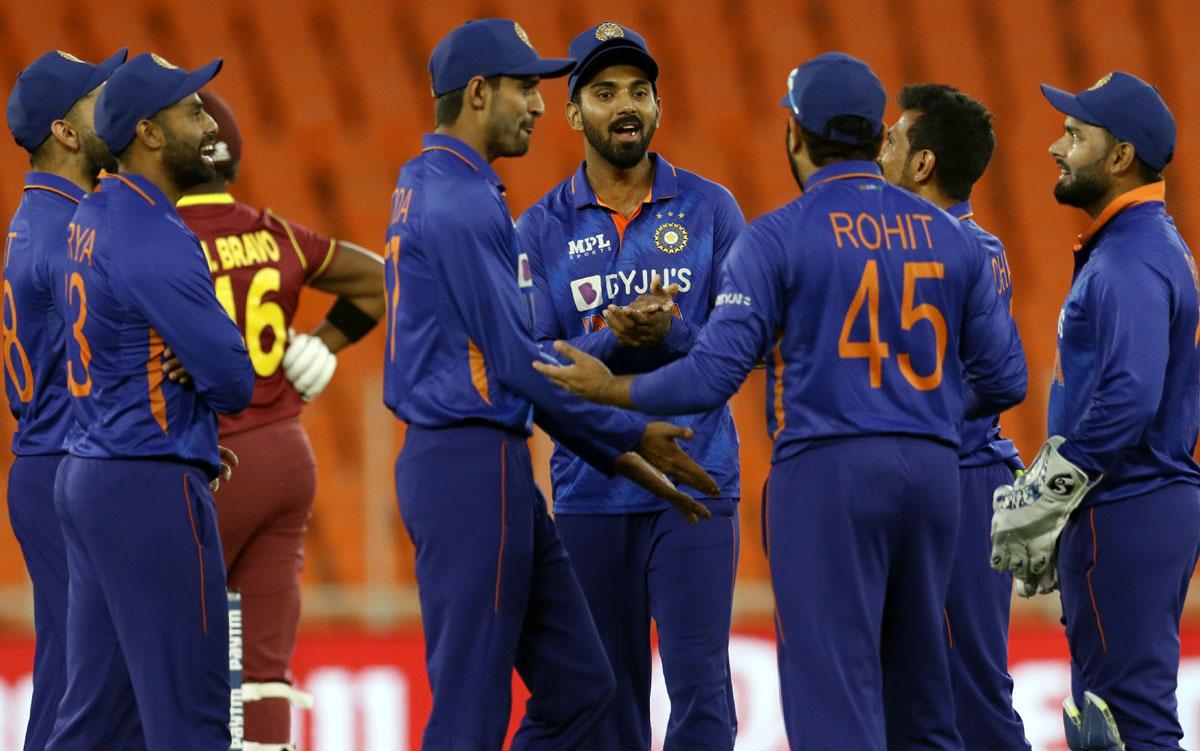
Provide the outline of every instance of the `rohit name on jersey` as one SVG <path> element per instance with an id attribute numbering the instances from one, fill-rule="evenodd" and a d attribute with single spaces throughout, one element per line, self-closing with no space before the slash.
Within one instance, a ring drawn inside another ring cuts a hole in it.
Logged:
<path id="1" fill-rule="evenodd" d="M 267 229 L 257 231 L 220 237 L 214 239 L 212 249 L 208 245 L 203 239 L 201 243 L 211 273 L 265 264 L 280 261 L 281 250 L 274 236 Z"/>
<path id="2" fill-rule="evenodd" d="M 573 299 L 578 312 L 594 311 L 607 303 L 627 304 L 639 295 L 649 293 L 655 275 L 662 279 L 664 287 L 678 283 L 680 294 L 688 292 L 692 285 L 693 271 L 686 267 L 668 267 L 661 269 L 633 269 L 626 271 L 619 271 L 603 275 L 599 274 L 572 280 L 570 284 Z M 585 330 L 590 333 L 603 325 L 597 325 L 597 319 L 603 321 L 602 317 L 593 313 L 582 318 Z"/>

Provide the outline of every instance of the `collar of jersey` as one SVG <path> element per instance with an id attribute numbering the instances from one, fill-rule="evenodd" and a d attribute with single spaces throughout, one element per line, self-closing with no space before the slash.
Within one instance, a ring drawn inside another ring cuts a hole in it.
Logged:
<path id="1" fill-rule="evenodd" d="M 879 180 L 883 179 L 880 167 L 877 163 L 870 161 L 860 161 L 854 160 L 836 162 L 829 164 L 818 169 L 804 184 L 804 191 L 806 192 L 820 185 L 830 182 L 848 179 L 857 179 L 861 178 Z"/>
<path id="2" fill-rule="evenodd" d="M 464 142 L 451 136 L 440 134 L 426 134 L 423 139 L 423 153 L 432 152 L 449 152 L 475 171 L 481 174 L 498 188 L 503 193 L 504 185 L 497 174 L 484 158 Z"/>
<path id="3" fill-rule="evenodd" d="M 34 190 L 45 191 L 62 196 L 78 204 L 86 194 L 80 187 L 68 179 L 52 173 L 32 171 L 27 173 L 23 191 L 29 191 Z"/>
<path id="4" fill-rule="evenodd" d="M 974 212 L 969 200 L 954 205 L 945 210 L 959 221 L 964 221 L 973 218 Z"/>
<path id="5" fill-rule="evenodd" d="M 100 175 L 100 184 L 98 190 L 106 192 L 123 188 L 130 189 L 149 205 L 161 209 L 162 207 L 173 208 L 167 196 L 153 183 L 142 175 L 134 173 L 125 173 L 115 174 L 102 171 Z"/>
<path id="6" fill-rule="evenodd" d="M 655 163 L 655 178 L 650 192 L 645 202 L 649 203 L 678 196 L 679 192 L 677 169 L 659 154 L 652 152 L 649 156 Z M 598 199 L 587 178 L 586 171 L 586 161 L 584 161 L 570 180 L 569 188 L 571 192 L 574 208 L 579 209 L 591 207 L 604 207 L 603 203 Z"/>
<path id="7" fill-rule="evenodd" d="M 1165 181 L 1160 181 L 1144 185 L 1120 195 L 1107 205 L 1100 214 L 1079 237 L 1073 250 L 1078 251 L 1085 246 L 1116 216 L 1124 210 L 1140 204 L 1155 202 L 1165 203 Z"/>
<path id="8" fill-rule="evenodd" d="M 186 195 L 180 198 L 176 205 L 179 208 L 194 206 L 228 204 L 235 204 L 235 199 L 229 192 L 221 192 L 219 193 L 210 193 Z"/>

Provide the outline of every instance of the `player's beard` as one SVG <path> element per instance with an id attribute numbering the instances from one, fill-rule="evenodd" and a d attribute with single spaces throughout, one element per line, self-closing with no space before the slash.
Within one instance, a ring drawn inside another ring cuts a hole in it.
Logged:
<path id="1" fill-rule="evenodd" d="M 167 130 L 168 143 L 164 151 L 163 164 L 168 174 L 180 190 L 184 190 L 213 181 L 217 175 L 211 162 L 203 158 L 200 153 L 202 147 L 215 142 L 215 134 L 206 134 L 195 142 L 190 142 Z"/>
<path id="2" fill-rule="evenodd" d="M 93 132 L 85 132 L 82 145 L 86 172 L 94 181 L 98 176 L 101 170 L 115 174 L 118 170 L 118 164 L 116 159 L 111 153 L 102 139 Z"/>
<path id="3" fill-rule="evenodd" d="M 1086 209 L 1095 205 L 1107 194 L 1109 188 L 1103 168 L 1104 159 L 1102 158 L 1080 169 L 1071 169 L 1068 165 L 1069 173 L 1059 179 L 1054 188 L 1054 196 L 1060 204 Z M 1065 166 L 1063 162 L 1058 162 L 1060 167 Z"/>
<path id="4" fill-rule="evenodd" d="M 657 129 L 657 118 L 649 123 L 634 115 L 617 118 L 606 130 L 592 123 L 580 112 L 585 137 L 590 145 L 607 161 L 619 170 L 628 170 L 639 164 L 646 156 L 652 138 Z M 636 141 L 625 143 L 615 141 L 615 132 L 617 128 L 631 122 L 635 122 L 641 127 L 641 136 Z"/>
<path id="5" fill-rule="evenodd" d="M 531 133 L 526 133 L 525 128 L 533 128 L 534 118 L 516 117 L 508 117 L 493 107 L 485 123 L 485 133 L 491 157 L 522 157 L 528 152 L 531 142 Z"/>
<path id="6" fill-rule="evenodd" d="M 803 180 L 801 176 L 796 156 L 793 152 L 791 131 L 790 126 L 785 129 L 785 148 L 787 155 L 789 166 L 795 182 L 802 194 L 804 190 Z"/>

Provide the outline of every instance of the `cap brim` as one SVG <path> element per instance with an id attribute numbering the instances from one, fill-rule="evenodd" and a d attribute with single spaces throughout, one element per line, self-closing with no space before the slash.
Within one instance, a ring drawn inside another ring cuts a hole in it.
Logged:
<path id="1" fill-rule="evenodd" d="M 558 78 L 566 75 L 575 67 L 575 60 L 567 58 L 538 58 L 530 62 L 512 69 L 504 71 L 501 75 L 516 76 L 538 76 L 542 78 Z"/>
<path id="2" fill-rule="evenodd" d="M 126 61 L 128 53 L 127 48 L 122 48 L 98 65 L 89 80 L 84 90 L 84 94 L 87 94 L 103 83 L 107 81 L 118 67 Z"/>
<path id="3" fill-rule="evenodd" d="M 1100 125 L 1096 118 L 1078 101 L 1078 97 L 1063 90 L 1041 83 L 1040 88 L 1044 96 L 1051 106 L 1064 114 L 1094 125 Z"/>
<path id="4" fill-rule="evenodd" d="M 223 58 L 218 58 L 188 74 L 170 98 L 169 102 L 173 103 L 200 90 L 218 74 L 223 65 Z"/>

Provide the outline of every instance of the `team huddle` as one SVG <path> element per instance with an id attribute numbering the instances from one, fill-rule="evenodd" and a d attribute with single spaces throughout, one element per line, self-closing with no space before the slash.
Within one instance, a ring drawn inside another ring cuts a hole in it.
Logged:
<path id="1" fill-rule="evenodd" d="M 394 472 L 400 516 L 413 542 L 433 705 L 421 747 L 433 751 L 501 749 L 509 723 L 513 669 L 531 692 L 512 749 L 649 750 L 652 620 L 671 706 L 664 748 L 733 750 L 738 728 L 728 649 L 740 536 L 738 439 L 728 401 L 755 367 L 765 366 L 773 467 L 762 493 L 763 539 L 772 579 L 783 716 L 791 749 L 1029 750 L 1007 670 L 1010 596 L 1059 591 L 1073 671 L 1063 730 L 1072 751 L 1178 749 L 1179 622 L 1200 549 L 1200 469 L 1192 458 L 1200 425 L 1200 282 L 1192 255 L 1165 210 L 1163 171 L 1175 152 L 1175 119 L 1153 86 L 1117 71 L 1077 95 L 1042 85 L 1065 125 L 1049 151 L 1060 172 L 1053 197 L 1093 218 L 1074 250 L 1075 273 L 1060 315 L 1046 441 L 1026 469 L 997 417 L 1025 398 L 1027 374 L 1003 243 L 974 221 L 970 198 L 996 147 L 990 112 L 970 96 L 940 83 L 905 85 L 897 123 L 885 127 L 886 91 L 867 63 L 830 51 L 797 66 L 786 79 L 787 160 L 802 195 L 748 224 L 731 192 L 649 150 L 659 122 L 658 65 L 641 35 L 612 21 L 582 31 L 562 58 L 541 58 L 517 22 L 485 18 L 455 28 L 430 56 L 435 126 L 393 190 L 383 259 L 233 198 L 242 145 L 233 113 L 207 86 L 222 62 L 187 71 L 151 53 L 91 65 L 60 51 L 45 54 L 19 75 L 8 104 L 8 126 L 33 167 L 6 239 L 3 264 L 5 389 L 17 423 L 8 493 L 10 516 L 34 585 L 37 649 L 26 751 L 291 749 L 291 706 L 312 704 L 291 682 L 303 541 L 317 474 L 298 413 L 330 383 L 338 352 L 384 322 L 384 403 L 409 427 Z M 582 135 L 584 163 L 514 221 L 493 161 L 527 154 L 542 105 L 540 82 L 566 77 L 568 126 Z M 242 592 L 245 724 L 231 736 L 227 587 Z M 534 421 L 554 439 L 552 513 L 535 485 L 527 440 Z M 304 285 L 338 295 L 324 322 L 309 334 L 289 327 Z"/>

